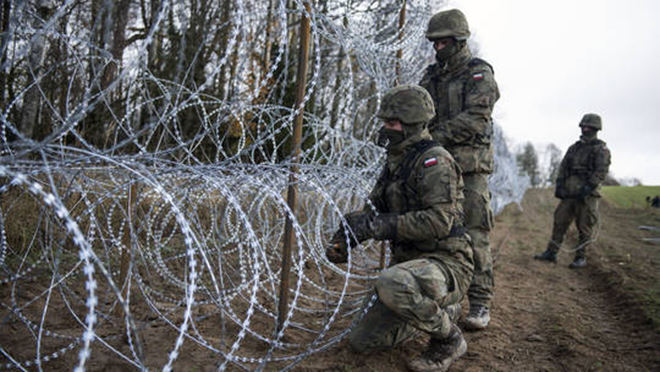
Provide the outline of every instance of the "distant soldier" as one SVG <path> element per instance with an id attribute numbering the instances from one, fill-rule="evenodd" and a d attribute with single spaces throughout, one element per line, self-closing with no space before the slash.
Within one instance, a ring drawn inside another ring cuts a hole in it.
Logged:
<path id="1" fill-rule="evenodd" d="M 656 208 L 660 208 L 660 196 L 658 196 L 656 195 L 653 199 L 651 205 Z"/>
<path id="2" fill-rule="evenodd" d="M 379 134 L 378 144 L 387 149 L 387 161 L 369 197 L 375 211 L 368 207 L 361 211 L 344 216 L 353 234 L 346 235 L 344 229 L 339 229 L 332 238 L 326 252 L 328 259 L 336 263 L 346 262 L 348 249 L 368 239 L 390 240 L 392 249 L 392 265 L 382 272 L 375 285 L 377 300 L 349 337 L 349 343 L 356 352 L 367 352 L 395 347 L 425 331 L 431 338 L 427 350 L 407 364 L 412 371 L 445 371 L 450 364 L 466 352 L 467 345 L 459 328 L 451 319 L 458 315 L 457 306 L 469 288 L 473 267 L 472 250 L 462 220 L 463 185 L 460 170 L 449 153 L 437 143 L 423 138 L 423 130 L 434 115 L 434 105 L 427 91 L 416 85 L 401 85 L 384 94 L 378 116 L 385 123 Z"/>
<path id="3" fill-rule="evenodd" d="M 490 319 L 489 309 L 493 296 L 494 282 L 489 237 L 489 233 L 493 226 L 493 215 L 490 204 L 491 197 L 488 187 L 488 176 L 493 170 L 492 125 L 491 112 L 500 95 L 492 68 L 486 61 L 473 57 L 467 43 L 470 33 L 467 20 L 461 10 L 454 9 L 436 13 L 429 21 L 426 36 L 433 43 L 436 53 L 436 63 L 428 67 L 420 85 L 426 88 L 434 99 L 437 114 L 429 124 L 429 130 L 433 138 L 449 151 L 461 168 L 465 186 L 465 223 L 473 243 L 475 263 L 474 275 L 468 294 L 470 307 L 465 323 L 466 329 L 477 330 L 487 327 Z"/>
<path id="4" fill-rule="evenodd" d="M 567 230 L 574 220 L 578 229 L 579 241 L 574 260 L 568 267 L 573 268 L 580 268 L 586 266 L 586 259 L 585 254 L 588 246 L 592 241 L 595 227 L 598 221 L 598 201 L 601 195 L 598 191 L 608 172 L 610 161 L 610 152 L 605 142 L 597 138 L 597 132 L 602 129 L 602 122 L 599 115 L 591 113 L 584 115 L 579 125 L 582 133 L 579 141 L 570 147 L 561 162 L 556 182 L 555 196 L 561 200 L 555 211 L 552 236 L 545 252 L 534 257 L 535 259 L 553 262 L 557 261 L 557 253 L 561 247 Z"/>

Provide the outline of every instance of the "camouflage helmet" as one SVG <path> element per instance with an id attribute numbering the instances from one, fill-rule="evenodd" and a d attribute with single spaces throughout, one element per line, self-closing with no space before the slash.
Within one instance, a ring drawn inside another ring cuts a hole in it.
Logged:
<path id="1" fill-rule="evenodd" d="M 584 115 L 579 124 L 580 127 L 584 127 L 583 126 L 592 128 L 596 130 L 601 130 L 602 128 L 602 121 L 600 116 L 596 114 L 592 113 L 589 113 Z"/>
<path id="2" fill-rule="evenodd" d="M 400 85 L 388 91 L 383 97 L 380 108 L 376 116 L 381 119 L 396 119 L 400 121 L 405 125 L 413 125 L 421 123 L 426 123 L 435 116 L 435 107 L 431 96 L 424 88 L 418 85 L 411 84 L 407 85 Z"/>
<path id="3" fill-rule="evenodd" d="M 452 9 L 450 10 L 440 12 L 433 15 L 429 21 L 426 33 L 426 38 L 432 41 L 438 39 L 448 37 L 453 37 L 458 40 L 466 40 L 469 38 L 470 34 L 468 23 L 464 14 L 459 9 Z"/>

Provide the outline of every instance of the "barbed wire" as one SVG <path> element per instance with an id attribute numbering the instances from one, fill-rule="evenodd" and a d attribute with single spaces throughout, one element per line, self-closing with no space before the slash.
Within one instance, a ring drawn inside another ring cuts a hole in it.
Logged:
<path id="1" fill-rule="evenodd" d="M 284 0 L 273 3 L 235 0 L 227 23 L 225 53 L 209 56 L 202 84 L 191 84 L 192 61 L 179 58 L 172 79 L 164 79 L 148 68 L 149 48 L 170 23 L 184 28 L 194 22 L 183 1 L 160 1 L 148 25 L 135 21 L 145 38 L 128 46 L 121 61 L 114 60 L 110 51 L 97 48 L 93 32 L 60 27 L 82 2 L 67 1 L 46 19 L 38 18 L 31 2 L 20 2 L 12 11 L 11 26 L 2 43 L 7 59 L 0 67 L 3 72 L 30 59 L 43 42 L 58 43 L 68 52 L 57 64 L 33 70 L 34 78 L 8 100 L 0 113 L 2 151 L 0 161 L 0 299 L 3 333 L 0 337 L 0 369 L 39 370 L 74 366 L 74 370 L 103 369 L 103 363 L 117 363 L 137 369 L 177 370 L 178 363 L 194 363 L 181 354 L 202 349 L 219 369 L 290 370 L 304 358 L 339 343 L 374 300 L 371 287 L 379 271 L 381 244 L 371 241 L 351 251 L 346 266 L 329 263 L 323 249 L 330 236 L 344 224 L 343 214 L 364 206 L 383 161 L 384 152 L 371 141 L 379 125 L 374 115 L 382 95 L 397 79 L 395 51 L 402 50 L 401 82 L 418 82 L 433 53 L 423 35 L 433 8 L 444 6 L 444 1 L 408 0 L 405 26 L 398 30 L 399 1 L 384 1 L 378 9 L 369 9 L 367 2 L 328 1 L 324 10 L 314 6 L 309 14 L 312 32 L 312 65 L 303 100 L 305 129 L 296 182 L 300 200 L 294 212 L 285 201 L 292 166 L 287 152 L 297 110 L 288 106 L 280 88 L 291 81 L 291 19 L 300 18 L 304 8 L 300 0 L 291 8 Z M 521 199 L 526 183 L 514 175 L 509 155 L 504 154 L 490 183 L 495 208 Z M 285 219 L 292 219 L 295 239 L 288 313 L 278 329 L 277 318 Z M 52 117 L 51 130 L 40 137 L 25 135 L 18 116 L 35 88 L 41 98 L 40 113 Z M 272 48 L 272 63 L 264 70 L 255 70 L 249 57 L 250 50 L 263 50 L 270 39 L 279 41 Z M 110 114 L 102 125 L 104 140 L 101 146 L 83 128 L 99 108 Z M 230 64 L 236 77 L 234 94 L 212 95 L 209 88 L 227 76 Z M 112 62 L 122 67 L 116 77 L 101 90 L 101 71 Z M 46 80 L 63 78 L 63 99 L 46 95 Z M 181 37 L 198 58 L 211 35 L 197 41 Z M 211 2 L 207 13 L 222 18 L 221 2 Z M 270 9 L 273 29 L 270 34 L 262 32 Z M 57 68 L 68 66 L 69 76 L 61 77 Z"/>

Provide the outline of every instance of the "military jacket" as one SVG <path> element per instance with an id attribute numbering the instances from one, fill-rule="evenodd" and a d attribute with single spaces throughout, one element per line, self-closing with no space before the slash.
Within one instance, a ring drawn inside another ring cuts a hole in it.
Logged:
<path id="1" fill-rule="evenodd" d="M 491 173 L 493 169 L 493 152 L 491 141 L 493 131 L 491 115 L 494 105 L 500 96 L 492 67 L 482 59 L 473 59 L 469 48 L 465 47 L 444 65 L 434 64 L 428 67 L 420 85 L 429 91 L 434 100 L 436 108 L 436 115 L 429 125 L 429 130 L 434 139 L 441 143 L 452 155 L 464 173 Z"/>
<path id="2" fill-rule="evenodd" d="M 570 198 L 579 197 L 583 186 L 591 187 L 593 196 L 600 196 L 598 189 L 607 176 L 611 159 L 610 152 L 605 142 L 596 138 L 589 140 L 582 139 L 571 146 L 567 151 L 561 163 L 556 182 L 557 194 L 564 198 Z"/>
<path id="3" fill-rule="evenodd" d="M 447 151 L 436 143 L 420 152 L 415 148 L 422 143 L 418 141 L 407 144 L 401 155 L 388 155 L 388 160 L 370 195 L 370 199 L 379 213 L 397 213 L 397 238 L 392 242 L 393 262 L 401 262 L 416 258 L 429 257 L 438 259 L 449 258 L 457 265 L 472 266 L 472 251 L 464 236 L 457 233 L 463 222 L 461 202 L 464 188 L 460 169 Z"/>

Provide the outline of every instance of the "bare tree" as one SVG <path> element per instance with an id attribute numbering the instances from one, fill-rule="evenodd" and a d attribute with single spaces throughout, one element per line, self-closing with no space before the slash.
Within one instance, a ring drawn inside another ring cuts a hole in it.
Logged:
<path id="1" fill-rule="evenodd" d="M 548 174 L 546 181 L 547 185 L 555 185 L 557 176 L 559 171 L 559 167 L 562 159 L 562 154 L 558 147 L 552 143 L 547 146 L 546 152 L 547 151 L 549 157 Z"/>
<path id="2" fill-rule="evenodd" d="M 527 142 L 524 147 L 522 152 L 516 156 L 518 164 L 522 172 L 526 174 L 530 177 L 531 187 L 538 187 L 541 182 L 539 169 L 537 152 L 531 142 Z"/>
<path id="3" fill-rule="evenodd" d="M 48 42 L 45 33 L 39 31 L 43 22 L 49 19 L 55 8 L 54 2 L 50 0 L 39 0 L 34 6 L 35 13 L 38 17 L 33 20 L 34 29 L 37 30 L 30 43 L 30 49 L 27 68 L 28 76 L 28 87 L 24 97 L 20 122 L 18 128 L 23 135 L 28 138 L 32 138 L 35 125 L 37 123 L 41 100 L 40 84 L 42 67 L 44 58 L 48 51 Z"/>

